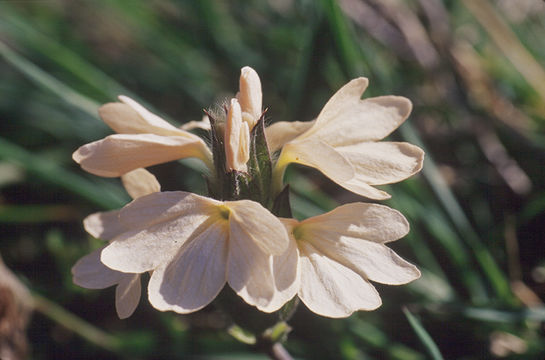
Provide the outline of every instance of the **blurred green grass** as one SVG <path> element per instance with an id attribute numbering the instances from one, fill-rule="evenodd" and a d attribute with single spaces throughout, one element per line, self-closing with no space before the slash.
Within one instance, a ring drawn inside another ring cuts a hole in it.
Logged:
<path id="1" fill-rule="evenodd" d="M 311 120 L 336 89 L 355 76 L 367 76 L 371 81 L 365 96 L 393 94 L 409 97 L 415 106 L 411 117 L 391 138 L 415 143 L 427 150 L 425 169 L 415 178 L 387 187 L 394 197 L 386 203 L 400 210 L 411 221 L 411 234 L 391 246 L 422 269 L 423 278 L 406 287 L 377 287 L 385 303 L 377 312 L 361 312 L 345 320 L 318 319 L 300 305 L 286 348 L 299 359 L 424 359 L 435 353 L 433 342 L 445 358 L 470 359 L 496 358 L 541 359 L 545 355 L 544 322 L 545 276 L 545 155 L 543 83 L 545 5 L 540 1 L 468 1 L 414 0 L 408 1 L 300 0 L 232 2 L 155 0 L 74 1 L 0 1 L 0 211 L 1 231 L 0 254 L 40 300 L 29 330 L 32 359 L 68 359 L 263 358 L 222 331 L 226 321 L 212 308 L 187 316 L 156 312 L 143 300 L 131 319 L 119 321 L 115 314 L 112 289 L 97 291 L 82 290 L 71 283 L 70 269 L 77 259 L 98 245 L 84 233 L 80 221 L 90 212 L 121 207 L 128 199 L 117 180 L 96 178 L 80 170 L 71 160 L 71 154 L 79 145 L 105 136 L 110 132 L 97 116 L 96 107 L 122 94 L 135 97 L 176 124 L 199 119 L 204 109 L 234 94 L 240 67 L 250 65 L 261 74 L 269 120 Z M 340 190 L 312 170 L 293 167 L 287 174 L 293 187 L 294 215 L 305 218 L 333 208 L 336 204 L 363 200 Z M 165 189 L 202 189 L 201 179 L 188 162 L 153 167 Z"/>

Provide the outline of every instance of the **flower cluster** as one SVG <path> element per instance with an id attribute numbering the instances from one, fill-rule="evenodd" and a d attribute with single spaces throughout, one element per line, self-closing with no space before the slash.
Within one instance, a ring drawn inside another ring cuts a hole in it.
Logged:
<path id="1" fill-rule="evenodd" d="M 347 190 L 371 199 L 387 199 L 389 195 L 373 186 L 398 182 L 413 175 L 421 169 L 424 154 L 418 147 L 402 142 L 379 142 L 402 124 L 411 111 L 411 102 L 404 97 L 389 96 L 360 99 L 369 82 L 364 78 L 354 79 L 344 86 L 329 100 L 315 120 L 307 122 L 277 122 L 265 128 L 260 78 L 252 68 L 246 67 L 241 70 L 239 92 L 220 111 L 208 112 L 202 122 L 192 122 L 181 128 L 173 126 L 128 97 L 119 96 L 120 103 L 109 103 L 99 109 L 100 117 L 117 133 L 79 148 L 72 157 L 87 171 L 103 177 L 121 177 L 126 190 L 134 200 L 120 210 L 92 214 L 84 220 L 85 229 L 93 236 L 108 241 L 106 245 L 81 259 L 73 268 L 74 282 L 82 287 L 98 289 L 116 285 L 116 308 L 121 319 L 130 316 L 138 304 L 141 293 L 141 274 L 149 271 L 148 298 L 157 310 L 187 313 L 201 309 L 214 300 L 226 283 L 247 303 L 264 312 L 275 312 L 297 295 L 312 312 L 329 317 L 345 317 L 358 310 L 372 310 L 381 305 L 381 299 L 370 281 L 392 285 L 405 284 L 420 277 L 418 269 L 395 254 L 386 244 L 407 235 L 410 227 L 401 213 L 386 206 L 360 202 L 343 205 L 327 213 L 300 221 L 291 218 L 288 190 L 284 183 L 284 171 L 291 162 L 315 168 Z M 207 168 L 208 197 L 182 191 L 162 192 L 156 178 L 144 168 L 157 164 L 190 157 L 200 159 Z M 197 127 L 209 131 L 209 143 L 189 131 Z"/>

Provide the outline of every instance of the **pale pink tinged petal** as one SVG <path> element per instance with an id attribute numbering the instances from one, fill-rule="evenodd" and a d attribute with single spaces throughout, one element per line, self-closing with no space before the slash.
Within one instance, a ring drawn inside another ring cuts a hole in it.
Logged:
<path id="1" fill-rule="evenodd" d="M 156 192 L 158 192 L 161 190 L 159 182 L 153 174 L 142 168 L 140 168 L 124 174 L 121 178 L 124 187 L 130 196 L 134 199 Z"/>
<path id="2" fill-rule="evenodd" d="M 239 83 L 240 92 L 237 94 L 237 98 L 240 103 L 242 112 L 249 114 L 249 120 L 248 124 L 250 129 L 251 130 L 260 117 L 262 112 L 262 92 L 260 79 L 255 70 L 247 66 L 242 68 Z"/>
<path id="3" fill-rule="evenodd" d="M 109 115 L 109 112 L 113 112 L 113 107 L 112 110 L 107 108 L 103 110 L 103 108 L 111 105 L 108 104 L 99 109 L 99 113 L 105 122 L 118 133 L 137 134 L 147 133 L 166 136 L 177 136 L 186 137 L 192 139 L 197 138 L 197 136 L 186 131 L 180 129 L 172 125 L 160 117 L 152 113 L 131 98 L 124 96 L 119 96 L 119 100 L 124 104 L 118 104 L 128 108 L 130 110 L 123 110 L 127 113 L 131 110 L 133 114 L 130 123 L 127 120 L 122 122 L 118 120 L 115 113 Z M 114 128 L 111 124 L 115 124 L 118 128 Z M 103 116 L 106 115 L 108 119 Z"/>
<path id="4" fill-rule="evenodd" d="M 90 289 L 103 289 L 117 284 L 126 274 L 113 270 L 105 266 L 100 260 L 100 255 L 103 248 L 100 248 L 81 258 L 77 262 L 72 268 L 73 282 L 79 286 Z"/>
<path id="5" fill-rule="evenodd" d="M 342 236 L 346 236 L 364 239 L 378 243 L 384 243 L 397 240 L 406 235 L 409 231 L 409 223 L 401 213 L 396 210 L 383 205 L 364 203 L 350 203 L 338 207 L 327 213 L 303 220 L 300 225 L 302 234 L 310 241 L 316 236 L 331 239 L 331 241 L 336 241 Z"/>
<path id="6" fill-rule="evenodd" d="M 141 294 L 141 283 L 139 274 L 125 274 L 125 275 L 116 288 L 115 301 L 116 311 L 120 319 L 124 319 L 130 317 L 135 310 L 140 300 Z"/>
<path id="7" fill-rule="evenodd" d="M 280 121 L 282 122 L 277 122 L 265 128 L 265 133 L 270 152 L 274 152 L 279 150 L 287 143 L 291 141 L 299 136 L 312 127 L 315 121 L 310 121 L 304 122 L 298 121 L 290 122 Z"/>
<path id="8" fill-rule="evenodd" d="M 231 238 L 235 237 L 248 240 L 258 245 L 265 253 L 275 255 L 283 253 L 287 248 L 289 244 L 289 239 L 285 228 L 282 224 L 279 219 L 258 203 L 250 200 L 233 201 L 225 202 L 225 204 L 231 211 L 229 219 Z"/>
<path id="9" fill-rule="evenodd" d="M 335 182 L 339 183 L 347 181 L 354 177 L 354 169 L 350 162 L 340 153 L 330 146 L 322 141 L 310 140 L 296 141 L 285 145 L 279 158 L 276 166 L 284 166 L 289 163 L 293 162 L 312 167 L 320 171 L 326 176 Z"/>
<path id="10" fill-rule="evenodd" d="M 419 270 L 414 266 L 397 255 L 394 251 L 382 244 L 364 240 L 365 239 L 342 236 L 334 238 L 327 236 L 322 236 L 319 232 L 315 232 L 307 235 L 313 239 L 309 241 L 315 249 L 332 259 L 351 269 L 367 279 L 381 283 L 393 285 L 398 285 L 407 283 L 419 278 L 420 274 Z"/>
<path id="11" fill-rule="evenodd" d="M 367 79 L 361 78 L 351 81 L 337 92 L 328 102 L 318 117 L 314 126 L 300 138 L 318 138 L 333 146 L 349 145 L 365 141 L 374 141 L 382 139 L 391 133 L 406 119 L 411 108 L 410 100 L 402 97 L 390 96 L 361 100 L 361 96 L 367 85 Z"/>
<path id="12" fill-rule="evenodd" d="M 227 238 L 228 234 L 227 223 L 221 221 L 211 225 L 198 236 L 192 239 L 184 246 L 170 263 L 162 265 L 153 272 L 148 287 L 149 302 L 157 309 L 163 311 L 171 310 L 180 313 L 188 313 L 199 310 L 208 304 L 216 297 L 223 287 L 226 281 L 228 246 Z"/>
<path id="13" fill-rule="evenodd" d="M 113 210 L 111 211 L 94 213 L 86 217 L 83 221 L 85 230 L 91 235 L 96 238 L 104 240 L 110 240 L 127 230 L 126 229 L 119 220 L 119 210 Z"/>
<path id="14" fill-rule="evenodd" d="M 377 185 L 394 183 L 405 179 L 420 171 L 422 168 L 424 157 L 424 152 L 418 147 L 408 143 L 388 142 L 368 142 L 347 146 L 339 147 L 335 148 L 348 159 L 354 167 L 356 175 L 352 181 L 363 182 L 370 185 Z"/>
<path id="15" fill-rule="evenodd" d="M 85 170 L 95 175 L 107 177 L 117 177 L 133 170 L 184 158 L 195 157 L 205 160 L 206 145 L 199 138 L 193 139 L 182 137 L 168 137 L 149 134 L 119 134 L 109 136 L 101 140 L 90 143 L 81 147 L 73 154 L 73 158 Z"/>
<path id="16" fill-rule="evenodd" d="M 303 303 L 312 311 L 323 316 L 335 318 L 347 317 L 355 311 L 362 310 L 373 310 L 381 306 L 381 300 L 376 290 L 369 282 L 353 271 L 318 252 L 312 245 L 305 241 L 300 241 L 299 246 L 300 254 L 301 288 L 299 292 L 299 296 Z"/>
<path id="17" fill-rule="evenodd" d="M 211 212 L 215 210 L 214 200 L 188 193 L 180 192 L 165 192 L 151 194 L 134 201 L 120 211 L 120 221 L 130 230 L 120 235 L 102 251 L 101 261 L 109 267 L 116 270 L 132 273 L 140 273 L 152 270 L 171 259 L 185 242 L 189 238 L 196 235 L 208 226 L 206 222 L 210 217 Z"/>
<path id="18" fill-rule="evenodd" d="M 227 274 L 228 282 L 232 289 L 249 304 L 255 306 L 260 310 L 266 312 L 272 312 L 277 310 L 284 304 L 278 301 L 272 262 L 272 257 L 263 251 L 252 239 L 237 232 L 234 233 L 231 225 L 231 231 L 229 242 L 228 275 Z"/>

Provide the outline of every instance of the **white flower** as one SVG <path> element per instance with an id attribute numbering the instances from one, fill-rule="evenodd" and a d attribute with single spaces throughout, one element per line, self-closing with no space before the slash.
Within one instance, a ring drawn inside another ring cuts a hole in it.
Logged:
<path id="1" fill-rule="evenodd" d="M 276 311 L 294 294 L 283 290 L 294 281 L 295 272 L 287 272 L 276 279 L 274 266 L 271 254 L 280 254 L 289 246 L 289 238 L 283 225 L 277 218 L 259 204 L 250 200 L 228 201 L 223 202 L 193 194 L 179 191 L 156 193 L 137 199 L 123 208 L 119 213 L 118 220 L 127 231 L 119 235 L 102 251 L 101 261 L 111 269 L 131 273 L 153 272 L 148 287 L 149 300 L 154 307 L 163 311 L 170 310 L 182 313 L 188 313 L 201 309 L 213 300 L 227 282 L 235 292 L 250 304 L 265 312 Z"/>
<path id="2" fill-rule="evenodd" d="M 123 319 L 132 315 L 140 300 L 141 292 L 140 274 L 125 273 L 113 270 L 105 266 L 100 260 L 101 253 L 105 245 L 80 259 L 72 268 L 73 282 L 82 287 L 90 289 L 102 289 L 116 285 L 115 303 L 118 316 Z M 118 209 L 113 211 L 95 213 L 88 216 L 84 221 L 84 226 L 87 232 L 96 238 L 110 240 L 127 231 L 118 220 L 119 213 Z M 123 185 L 132 198 L 137 198 L 151 193 L 160 191 L 160 185 L 152 174 L 143 169 L 137 169 L 122 176 Z"/>
<path id="3" fill-rule="evenodd" d="M 197 136 L 186 131 L 175 127 L 147 110 L 135 101 L 125 96 L 118 97 L 122 103 L 110 103 L 103 106 L 99 109 L 100 116 L 112 129 L 118 133 L 80 147 L 73 155 L 73 159 L 85 170 L 98 176 L 111 177 L 117 177 L 133 170 L 183 158 L 196 157 L 203 161 L 209 168 L 213 169 L 211 152 L 203 140 Z"/>
<path id="4" fill-rule="evenodd" d="M 299 222 L 293 219 L 281 219 L 288 230 L 292 243 L 290 249 L 279 257 L 275 257 L 275 261 L 284 261 L 295 253 L 299 255 L 298 274 L 299 287 L 298 296 L 308 308 L 319 315 L 336 318 L 348 316 L 357 310 L 373 310 L 381 305 L 381 299 L 370 281 L 393 285 L 404 284 L 419 278 L 420 273 L 416 267 L 402 259 L 384 244 L 396 240 L 407 234 L 409 226 L 405 218 L 397 211 L 382 205 L 359 203 L 353 203 L 341 206 L 328 213 L 313 217 Z M 288 267 L 277 272 L 294 270 Z"/>
<path id="5" fill-rule="evenodd" d="M 271 140 L 272 150 L 282 149 L 275 168 L 276 188 L 280 188 L 284 171 L 288 164 L 293 162 L 316 168 L 332 180 L 347 189 L 360 195 L 375 199 L 386 199 L 390 195 L 372 186 L 398 182 L 411 176 L 420 170 L 422 166 L 424 153 L 419 147 L 403 142 L 378 142 L 400 126 L 408 116 L 412 107 L 411 102 L 404 97 L 392 96 L 375 97 L 362 100 L 361 97 L 368 84 L 367 78 L 357 78 L 342 87 L 326 104 L 315 121 L 307 124 L 299 122 L 279 122 L 266 129 L 267 138 Z"/>

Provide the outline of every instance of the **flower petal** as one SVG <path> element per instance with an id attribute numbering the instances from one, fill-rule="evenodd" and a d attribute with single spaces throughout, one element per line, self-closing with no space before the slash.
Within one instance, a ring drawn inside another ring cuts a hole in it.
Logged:
<path id="1" fill-rule="evenodd" d="M 373 185 L 388 184 L 398 182 L 411 176 L 421 170 L 425 153 L 418 147 L 409 143 L 389 142 L 365 142 L 348 146 L 339 147 L 335 148 L 351 162 L 354 167 L 356 175 L 352 181 L 358 181 Z"/>
<path id="2" fill-rule="evenodd" d="M 156 192 L 160 192 L 160 185 L 158 181 L 154 175 L 148 171 L 142 168 L 138 168 L 125 174 L 121 178 L 124 187 L 131 197 L 134 199 Z"/>
<path id="3" fill-rule="evenodd" d="M 274 152 L 281 149 L 285 144 L 291 141 L 312 127 L 315 121 L 309 121 L 305 122 L 297 121 L 289 122 L 281 121 L 273 124 L 265 128 L 265 133 L 270 152 Z"/>
<path id="4" fill-rule="evenodd" d="M 81 147 L 73 154 L 73 158 L 85 170 L 95 175 L 107 177 L 117 177 L 133 170 L 184 158 L 195 157 L 207 162 L 206 154 L 208 150 L 204 142 L 200 138 L 196 139 L 176 136 L 167 137 L 150 134 L 118 134 L 109 136 L 101 140 L 90 143 Z"/>
<path id="5" fill-rule="evenodd" d="M 99 113 L 102 119 L 116 132 L 122 134 L 141 134 L 146 133 L 167 136 L 177 136 L 186 137 L 192 139 L 197 138 L 197 136 L 186 131 L 180 129 L 172 125 L 160 117 L 150 112 L 141 105 L 132 99 L 126 96 L 119 96 L 119 100 L 123 103 L 110 103 L 103 106 L 99 109 Z"/>
<path id="6" fill-rule="evenodd" d="M 317 236 L 332 239 L 331 241 L 336 241 L 342 236 L 346 236 L 358 238 L 380 243 L 384 243 L 396 240 L 406 235 L 409 231 L 409 224 L 403 215 L 398 211 L 383 205 L 364 203 L 350 203 L 338 207 L 327 213 L 309 218 L 303 221 L 298 225 L 304 235 L 305 239 L 310 240 Z"/>
<path id="7" fill-rule="evenodd" d="M 136 199 L 121 210 L 119 217 L 120 221 L 130 231 L 124 232 L 102 251 L 101 261 L 109 267 L 116 270 L 132 273 L 140 273 L 152 270 L 163 263 L 167 262 L 173 257 L 188 238 L 196 235 L 208 226 L 207 221 L 219 202 L 208 198 L 185 192 L 163 192 L 152 194 Z"/>
<path id="8" fill-rule="evenodd" d="M 316 232 L 311 241 L 313 247 L 333 260 L 351 269 L 367 279 L 385 284 L 396 285 L 405 284 L 419 278 L 420 274 L 419 270 L 414 266 L 397 255 L 394 251 L 382 244 L 351 237 L 341 236 L 336 238 L 321 236 Z"/>
<path id="9" fill-rule="evenodd" d="M 255 241 L 242 233 L 234 232 L 231 229 L 231 234 L 229 240 L 228 272 L 227 276 L 228 282 L 232 289 L 249 304 L 255 306 L 260 310 L 266 312 L 272 312 L 277 310 L 284 304 L 278 301 L 278 296 L 275 300 L 276 291 L 275 280 L 273 273 L 272 257 L 266 253 L 257 245 Z"/>
<path id="10" fill-rule="evenodd" d="M 358 310 L 373 310 L 381 305 L 381 300 L 375 288 L 366 280 L 351 270 L 318 252 L 311 244 L 305 241 L 299 241 L 300 254 L 301 288 L 299 292 L 299 296 L 303 303 L 312 311 L 320 315 L 335 318 L 346 317 Z"/>
<path id="11" fill-rule="evenodd" d="M 187 313 L 199 310 L 208 304 L 216 297 L 223 287 L 226 281 L 228 244 L 227 222 L 216 222 L 208 227 L 201 234 L 187 242 L 172 261 L 157 268 L 153 273 L 148 286 L 149 302 L 157 309 L 163 311 L 171 310 L 180 313 Z"/>
<path id="12" fill-rule="evenodd" d="M 103 289 L 114 285 L 121 281 L 126 274 L 111 269 L 105 266 L 100 260 L 100 255 L 104 247 L 96 250 L 78 260 L 72 268 L 73 281 L 75 284 L 88 289 Z"/>
<path id="13" fill-rule="evenodd" d="M 278 167 L 286 166 L 289 163 L 293 162 L 312 167 L 320 171 L 329 178 L 338 183 L 347 181 L 354 177 L 354 168 L 346 158 L 332 147 L 322 141 L 310 140 L 296 141 L 286 144 L 283 148 L 280 156 L 276 165 Z"/>
<path id="14" fill-rule="evenodd" d="M 116 311 L 120 319 L 124 319 L 130 317 L 135 310 L 140 300 L 141 294 L 141 283 L 139 274 L 124 274 L 125 276 L 121 280 L 116 288 L 115 302 L 116 306 Z"/>
<path id="15" fill-rule="evenodd" d="M 199 121 L 190 121 L 181 125 L 180 129 L 189 131 L 190 130 L 200 129 L 209 131 L 211 129 L 211 125 L 209 119 L 207 115 L 203 115 L 202 119 Z"/>
<path id="16" fill-rule="evenodd" d="M 138 104 L 133 100 L 125 96 L 119 98 L 125 99 L 130 103 L 136 104 L 135 107 L 143 110 L 141 111 L 150 114 L 146 117 L 141 116 L 133 107 L 127 104 L 117 103 L 109 103 L 102 106 L 98 109 L 98 113 L 104 122 L 118 134 L 151 134 L 169 136 L 186 136 L 186 132 L 175 127 L 159 117 L 151 113 Z"/>
<path id="17" fill-rule="evenodd" d="M 94 213 L 86 217 L 83 221 L 85 230 L 91 235 L 96 238 L 104 240 L 110 240 L 127 230 L 119 220 L 119 210 L 113 210 L 111 211 Z"/>
<path id="18" fill-rule="evenodd" d="M 359 78 L 351 81 L 340 89 L 327 103 L 319 115 L 314 126 L 310 130 L 303 134 L 301 138 L 314 138 L 320 139 L 333 146 L 349 145 L 365 141 L 374 141 L 382 139 L 388 135 L 400 125 L 408 116 L 412 108 L 411 102 L 406 98 L 394 96 L 387 96 L 362 100 L 361 96 L 369 83 L 366 78 Z"/>
<path id="19" fill-rule="evenodd" d="M 281 254 L 287 249 L 289 242 L 288 234 L 279 219 L 258 203 L 250 200 L 241 200 L 237 201 L 229 201 L 224 203 L 231 211 L 229 222 L 231 238 L 243 238 L 253 242 L 259 246 L 261 250 L 268 254 Z"/>
<path id="20" fill-rule="evenodd" d="M 260 79 L 255 70 L 250 67 L 246 66 L 241 69 L 239 84 L 240 91 L 236 96 L 243 112 L 249 115 L 245 117 L 248 121 L 249 130 L 251 130 L 259 119 L 262 112 L 262 92 Z"/>
<path id="21" fill-rule="evenodd" d="M 273 257 L 273 274 L 275 282 L 276 291 L 275 300 L 283 304 L 293 298 L 300 288 L 300 278 L 298 262 L 299 256 L 296 240 L 290 237 L 290 242 L 287 250 L 283 253 Z M 291 233 L 291 226 L 282 221 L 286 227 L 289 233 Z M 296 221 L 292 219 L 282 219 L 285 220 L 291 220 Z"/>

